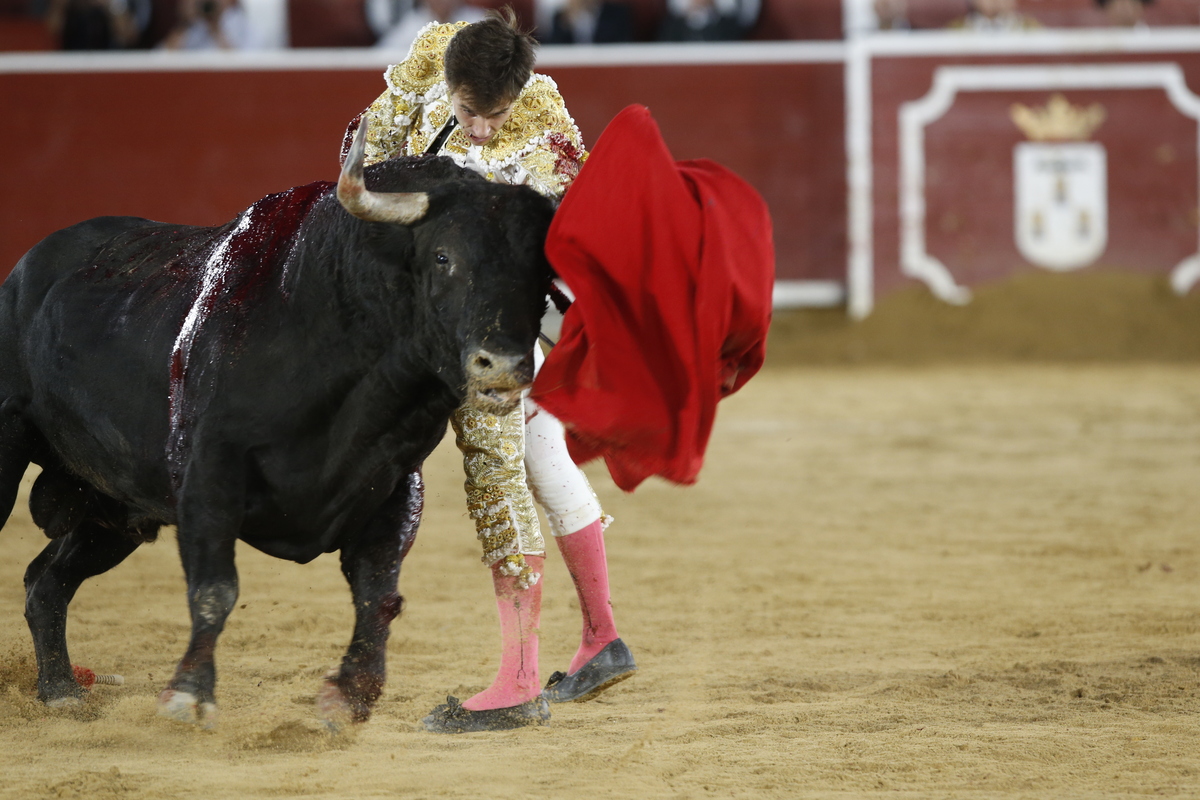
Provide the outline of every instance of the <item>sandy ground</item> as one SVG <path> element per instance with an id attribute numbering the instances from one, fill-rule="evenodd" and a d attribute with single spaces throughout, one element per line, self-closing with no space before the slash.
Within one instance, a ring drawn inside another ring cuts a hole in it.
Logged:
<path id="1" fill-rule="evenodd" d="M 172 533 L 81 589 L 72 607 L 72 661 L 126 676 L 126 687 L 97 687 L 82 710 L 49 712 L 32 698 L 32 654 L 22 615 L 21 573 L 44 542 L 21 505 L 5 530 L 0 577 L 0 798 L 496 798 L 905 797 L 918 798 L 1200 797 L 1200 365 L 1189 363 L 798 366 L 781 361 L 722 406 L 702 481 L 687 490 L 655 482 L 624 496 L 597 470 L 588 469 L 615 523 L 608 537 L 618 624 L 642 667 L 638 675 L 591 703 L 556 706 L 551 726 L 505 733 L 438 736 L 419 730 L 418 720 L 448 693 L 467 696 L 490 681 L 499 647 L 489 582 L 462 504 L 457 454 L 444 444 L 427 465 L 428 513 L 400 581 L 408 606 L 393 628 L 388 687 L 372 721 L 333 739 L 315 723 L 311 702 L 322 673 L 337 661 L 350 633 L 349 596 L 333 556 L 301 567 L 240 549 L 241 599 L 218 649 L 220 727 L 206 733 L 157 719 L 153 703 L 187 640 L 185 597 Z M 578 609 L 560 558 L 547 559 L 541 672 L 565 668 L 577 642 Z"/>

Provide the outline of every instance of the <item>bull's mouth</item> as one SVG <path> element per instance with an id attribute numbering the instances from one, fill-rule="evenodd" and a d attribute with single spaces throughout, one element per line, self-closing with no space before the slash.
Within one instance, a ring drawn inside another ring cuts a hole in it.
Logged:
<path id="1" fill-rule="evenodd" d="M 517 407 L 527 386 L 512 388 L 469 386 L 467 400 L 468 404 L 486 413 L 501 415 L 509 413 Z"/>

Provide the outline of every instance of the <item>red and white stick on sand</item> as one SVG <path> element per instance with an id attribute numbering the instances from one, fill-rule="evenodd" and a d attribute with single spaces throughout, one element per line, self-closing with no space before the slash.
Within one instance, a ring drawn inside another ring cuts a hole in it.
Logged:
<path id="1" fill-rule="evenodd" d="M 120 675 L 111 675 L 97 674 L 93 671 L 85 667 L 74 665 L 72 667 L 74 676 L 77 682 L 85 689 L 90 689 L 94 684 L 120 686 L 124 684 L 124 678 Z"/>

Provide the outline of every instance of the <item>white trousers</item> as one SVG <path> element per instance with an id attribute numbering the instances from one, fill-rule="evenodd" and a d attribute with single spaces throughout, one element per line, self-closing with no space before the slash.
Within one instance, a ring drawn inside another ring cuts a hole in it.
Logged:
<path id="1" fill-rule="evenodd" d="M 559 420 L 527 397 L 523 402 L 525 407 L 525 464 L 528 484 L 534 497 L 545 513 L 553 535 L 557 537 L 573 533 L 603 516 L 600 504 L 585 475 L 572 460 L 567 449 L 563 426 Z M 535 346 L 535 373 L 540 370 L 544 357 L 539 346 Z"/>

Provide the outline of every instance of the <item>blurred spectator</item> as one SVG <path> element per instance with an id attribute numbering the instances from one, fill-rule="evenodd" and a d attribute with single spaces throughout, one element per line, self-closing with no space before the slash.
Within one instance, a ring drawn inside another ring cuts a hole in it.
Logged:
<path id="1" fill-rule="evenodd" d="M 430 23 L 445 23 L 462 21 L 473 23 L 485 18 L 485 10 L 459 0 L 419 0 L 391 29 L 384 33 L 376 44 L 378 48 L 396 50 L 406 53 L 421 30 Z"/>
<path id="2" fill-rule="evenodd" d="M 760 0 L 668 0 L 668 6 L 659 35 L 659 40 L 675 42 L 737 40 L 745 37 L 757 20 L 760 8 Z"/>
<path id="3" fill-rule="evenodd" d="M 1019 12 L 1017 0 L 968 0 L 969 11 L 966 16 L 951 23 L 950 28 L 980 31 L 1018 31 L 1039 28 L 1040 24 L 1033 18 Z"/>
<path id="4" fill-rule="evenodd" d="M 247 17 L 249 27 L 253 30 L 258 46 L 268 49 L 284 48 L 288 46 L 288 0 L 240 0 L 239 5 Z"/>
<path id="5" fill-rule="evenodd" d="M 565 44 L 614 43 L 629 42 L 633 40 L 633 10 L 626 2 L 613 2 L 609 0 L 567 0 L 554 14 L 547 34 L 538 38 L 545 44 Z"/>
<path id="6" fill-rule="evenodd" d="M 877 23 L 877 29 L 883 31 L 910 30 L 911 26 L 907 17 L 907 0 L 875 0 L 874 7 Z"/>
<path id="7" fill-rule="evenodd" d="M 263 47 L 262 38 L 251 24 L 248 16 L 237 0 L 181 0 L 179 8 L 179 22 L 159 46 L 166 49 L 187 50 L 242 50 L 259 49 Z"/>
<path id="8" fill-rule="evenodd" d="M 413 9 L 413 0 L 364 0 L 364 11 L 368 24 L 375 36 L 376 41 L 381 38 L 400 22 Z"/>
<path id="9" fill-rule="evenodd" d="M 150 0 L 52 0 L 46 18 L 47 25 L 64 50 L 102 50 L 133 47 L 149 24 L 152 8 Z"/>
<path id="10" fill-rule="evenodd" d="M 1144 7 L 1153 0 L 1097 0 L 1097 4 L 1103 9 L 1110 25 L 1125 27 L 1147 28 L 1143 18 Z"/>

